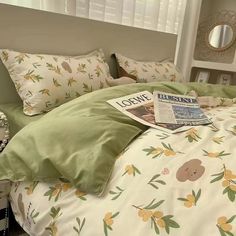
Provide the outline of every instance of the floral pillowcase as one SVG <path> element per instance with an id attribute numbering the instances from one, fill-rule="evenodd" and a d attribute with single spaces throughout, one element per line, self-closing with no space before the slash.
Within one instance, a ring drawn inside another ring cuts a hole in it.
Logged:
<path id="1" fill-rule="evenodd" d="M 117 63 L 119 77 L 126 76 L 136 80 L 136 82 L 144 83 L 151 82 L 164 81 L 183 82 L 184 80 L 183 75 L 177 70 L 176 66 L 172 63 L 167 61 L 163 62 L 147 62 L 137 61 L 133 59 L 129 58 L 117 53 L 114 53 Z"/>
<path id="2" fill-rule="evenodd" d="M 101 49 L 86 55 L 73 57 L 69 56 L 48 55 L 23 53 L 6 49 L 2 49 L 0 52 L 0 58 L 7 69 L 19 95 L 23 101 L 23 110 L 26 115 L 34 115 L 49 111 L 55 107 L 81 95 L 102 88 L 109 87 L 107 80 L 111 79 L 108 65 L 104 60 L 104 55 Z"/>

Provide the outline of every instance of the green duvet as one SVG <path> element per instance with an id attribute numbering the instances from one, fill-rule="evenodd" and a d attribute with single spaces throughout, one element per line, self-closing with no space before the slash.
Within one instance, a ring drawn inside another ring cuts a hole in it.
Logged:
<path id="1" fill-rule="evenodd" d="M 103 192 L 112 171 L 114 163 L 117 157 L 124 149 L 135 137 L 148 128 L 144 126 L 124 115 L 107 103 L 107 100 L 146 90 L 152 92 L 156 90 L 174 93 L 184 94 L 193 89 L 200 95 L 208 95 L 226 97 L 231 98 L 236 97 L 236 86 L 221 86 L 191 83 L 187 84 L 173 83 L 151 83 L 149 84 L 134 84 L 114 87 L 96 91 L 73 100 L 55 109 L 44 116 L 40 119 L 26 126 L 12 138 L 10 142 L 0 155 L 0 179 L 9 179 L 13 181 L 24 180 L 35 180 L 48 181 L 48 180 L 62 177 L 67 179 L 75 185 L 82 191 L 99 195 Z"/>

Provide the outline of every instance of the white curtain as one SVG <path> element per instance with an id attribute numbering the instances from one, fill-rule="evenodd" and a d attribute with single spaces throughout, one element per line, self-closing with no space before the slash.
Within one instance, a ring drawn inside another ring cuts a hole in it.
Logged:
<path id="1" fill-rule="evenodd" d="M 76 11 L 76 0 L 0 0 L 0 3 L 10 4 L 12 5 L 19 6 L 36 9 L 48 11 L 65 14 L 74 15 L 75 15 Z"/>
<path id="2" fill-rule="evenodd" d="M 183 20 L 186 2 L 186 0 L 0 0 L 0 2 L 43 10 L 72 15 L 98 20 L 131 26 L 166 32 L 178 34 L 180 28 Z"/>
<path id="3" fill-rule="evenodd" d="M 109 22 L 127 25 L 137 27 L 144 28 L 177 34 L 178 33 L 184 17 L 185 8 L 186 4 L 186 0 L 76 0 L 76 15 L 82 17 Z"/>

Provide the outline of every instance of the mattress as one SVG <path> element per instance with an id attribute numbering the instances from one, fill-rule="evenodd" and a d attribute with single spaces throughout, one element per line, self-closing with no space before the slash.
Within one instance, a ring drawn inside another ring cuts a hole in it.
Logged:
<path id="1" fill-rule="evenodd" d="M 37 120 L 43 116 L 44 115 L 30 116 L 32 117 L 24 115 L 23 110 L 22 104 L 20 103 L 10 103 L 8 104 L 0 104 L 0 111 L 2 111 L 7 117 L 9 125 L 9 128 L 11 136 L 12 137 L 20 130 L 25 126 L 30 123 Z"/>

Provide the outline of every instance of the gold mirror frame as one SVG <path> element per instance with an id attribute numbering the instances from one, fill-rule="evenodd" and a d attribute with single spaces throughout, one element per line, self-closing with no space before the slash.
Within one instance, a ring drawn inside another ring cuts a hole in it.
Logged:
<path id="1" fill-rule="evenodd" d="M 194 59 L 199 60 L 209 61 L 216 62 L 231 63 L 233 62 L 236 46 L 236 13 L 235 11 L 227 10 L 223 10 L 219 12 L 218 12 L 212 16 L 211 16 L 207 18 L 203 21 L 199 23 L 195 47 L 194 58 Z M 224 47 L 220 48 L 216 48 L 210 45 L 208 40 L 209 34 L 214 27 L 218 25 L 228 25 L 232 28 L 233 32 L 233 36 L 232 40 L 229 44 Z"/>
<path id="2" fill-rule="evenodd" d="M 207 32 L 206 31 L 205 37 L 205 41 L 209 48 L 216 51 L 223 51 L 231 47 L 234 43 L 236 38 L 236 34 L 235 30 L 231 24 L 227 22 L 220 22 L 218 23 L 217 23 L 211 26 Z M 229 43 L 228 43 L 223 47 L 218 48 L 211 45 L 209 38 L 212 31 L 217 26 L 221 26 L 224 25 L 229 26 L 233 33 L 232 38 Z"/>

